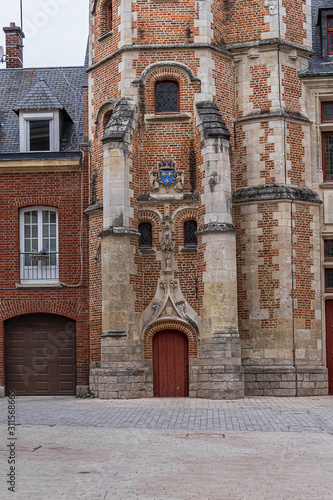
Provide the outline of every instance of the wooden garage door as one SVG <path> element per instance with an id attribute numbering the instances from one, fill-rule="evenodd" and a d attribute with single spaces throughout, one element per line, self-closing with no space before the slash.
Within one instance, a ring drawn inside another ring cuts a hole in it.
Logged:
<path id="1" fill-rule="evenodd" d="M 165 330 L 155 334 L 153 338 L 153 367 L 154 389 L 154 396 L 163 397 L 187 397 L 189 393 L 188 362 L 188 340 L 185 334 L 181 332 L 172 330 Z"/>
<path id="2" fill-rule="evenodd" d="M 329 382 L 329 394 L 333 395 L 333 301 L 329 299 L 326 303 L 326 337 L 327 359 L 328 374 Z"/>
<path id="3" fill-rule="evenodd" d="M 75 333 L 75 322 L 61 316 L 45 314 L 32 314 L 14 318 L 6 322 L 6 343 L 5 347 L 6 361 L 6 390 L 14 390 L 19 395 L 74 395 L 76 388 Z"/>

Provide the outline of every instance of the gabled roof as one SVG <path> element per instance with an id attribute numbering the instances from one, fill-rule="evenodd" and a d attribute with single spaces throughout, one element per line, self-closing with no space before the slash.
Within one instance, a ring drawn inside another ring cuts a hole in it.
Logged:
<path id="1" fill-rule="evenodd" d="M 25 109 L 32 109 L 36 110 L 45 109 L 63 109 L 64 107 L 47 85 L 44 80 L 41 80 L 36 83 L 24 97 L 17 103 L 14 109 L 15 112 Z"/>

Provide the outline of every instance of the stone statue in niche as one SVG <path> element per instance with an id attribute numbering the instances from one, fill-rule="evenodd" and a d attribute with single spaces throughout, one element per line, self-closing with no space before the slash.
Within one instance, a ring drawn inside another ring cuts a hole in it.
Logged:
<path id="1" fill-rule="evenodd" d="M 174 248 L 172 234 L 172 225 L 170 216 L 166 215 L 163 219 L 162 226 L 162 248 L 164 260 L 164 272 L 171 273 L 173 269 L 173 250 Z"/>

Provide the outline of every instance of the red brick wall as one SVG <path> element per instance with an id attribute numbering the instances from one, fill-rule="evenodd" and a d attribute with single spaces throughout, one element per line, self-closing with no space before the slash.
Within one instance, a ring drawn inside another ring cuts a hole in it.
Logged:
<path id="1" fill-rule="evenodd" d="M 3 222 L 0 226 L 0 324 L 2 331 L 0 338 L 1 351 L 4 347 L 3 322 L 18 315 L 42 312 L 66 316 L 76 321 L 77 355 L 77 385 L 88 385 L 89 361 L 88 285 L 88 226 L 86 216 L 82 215 L 82 204 L 85 209 L 88 201 L 88 152 L 86 151 L 83 170 L 78 172 L 11 174 L 1 174 L 2 194 L 0 204 L 0 217 Z M 59 280 L 68 285 L 60 288 L 15 288 L 20 281 L 20 255 L 19 212 L 21 208 L 35 205 L 58 207 L 59 254 Z M 0 383 L 4 385 L 4 357 L 1 355 L 0 370 Z M 83 200 L 81 200 L 81 175 L 83 175 Z M 82 242 L 80 236 L 81 216 L 82 218 Z"/>

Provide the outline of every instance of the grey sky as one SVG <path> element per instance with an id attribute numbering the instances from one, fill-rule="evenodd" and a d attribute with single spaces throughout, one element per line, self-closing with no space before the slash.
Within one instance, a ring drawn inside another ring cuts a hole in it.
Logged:
<path id="1" fill-rule="evenodd" d="M 22 0 L 23 6 L 23 30 L 26 36 L 24 43 L 24 67 L 76 66 L 83 65 L 88 35 L 89 0 Z M 0 16 L 1 22 L 0 45 L 5 47 L 5 38 L 2 28 L 10 25 L 10 21 L 20 26 L 20 0 L 0 0 Z M 0 64 L 0 69 L 5 68 L 5 64 Z"/>

